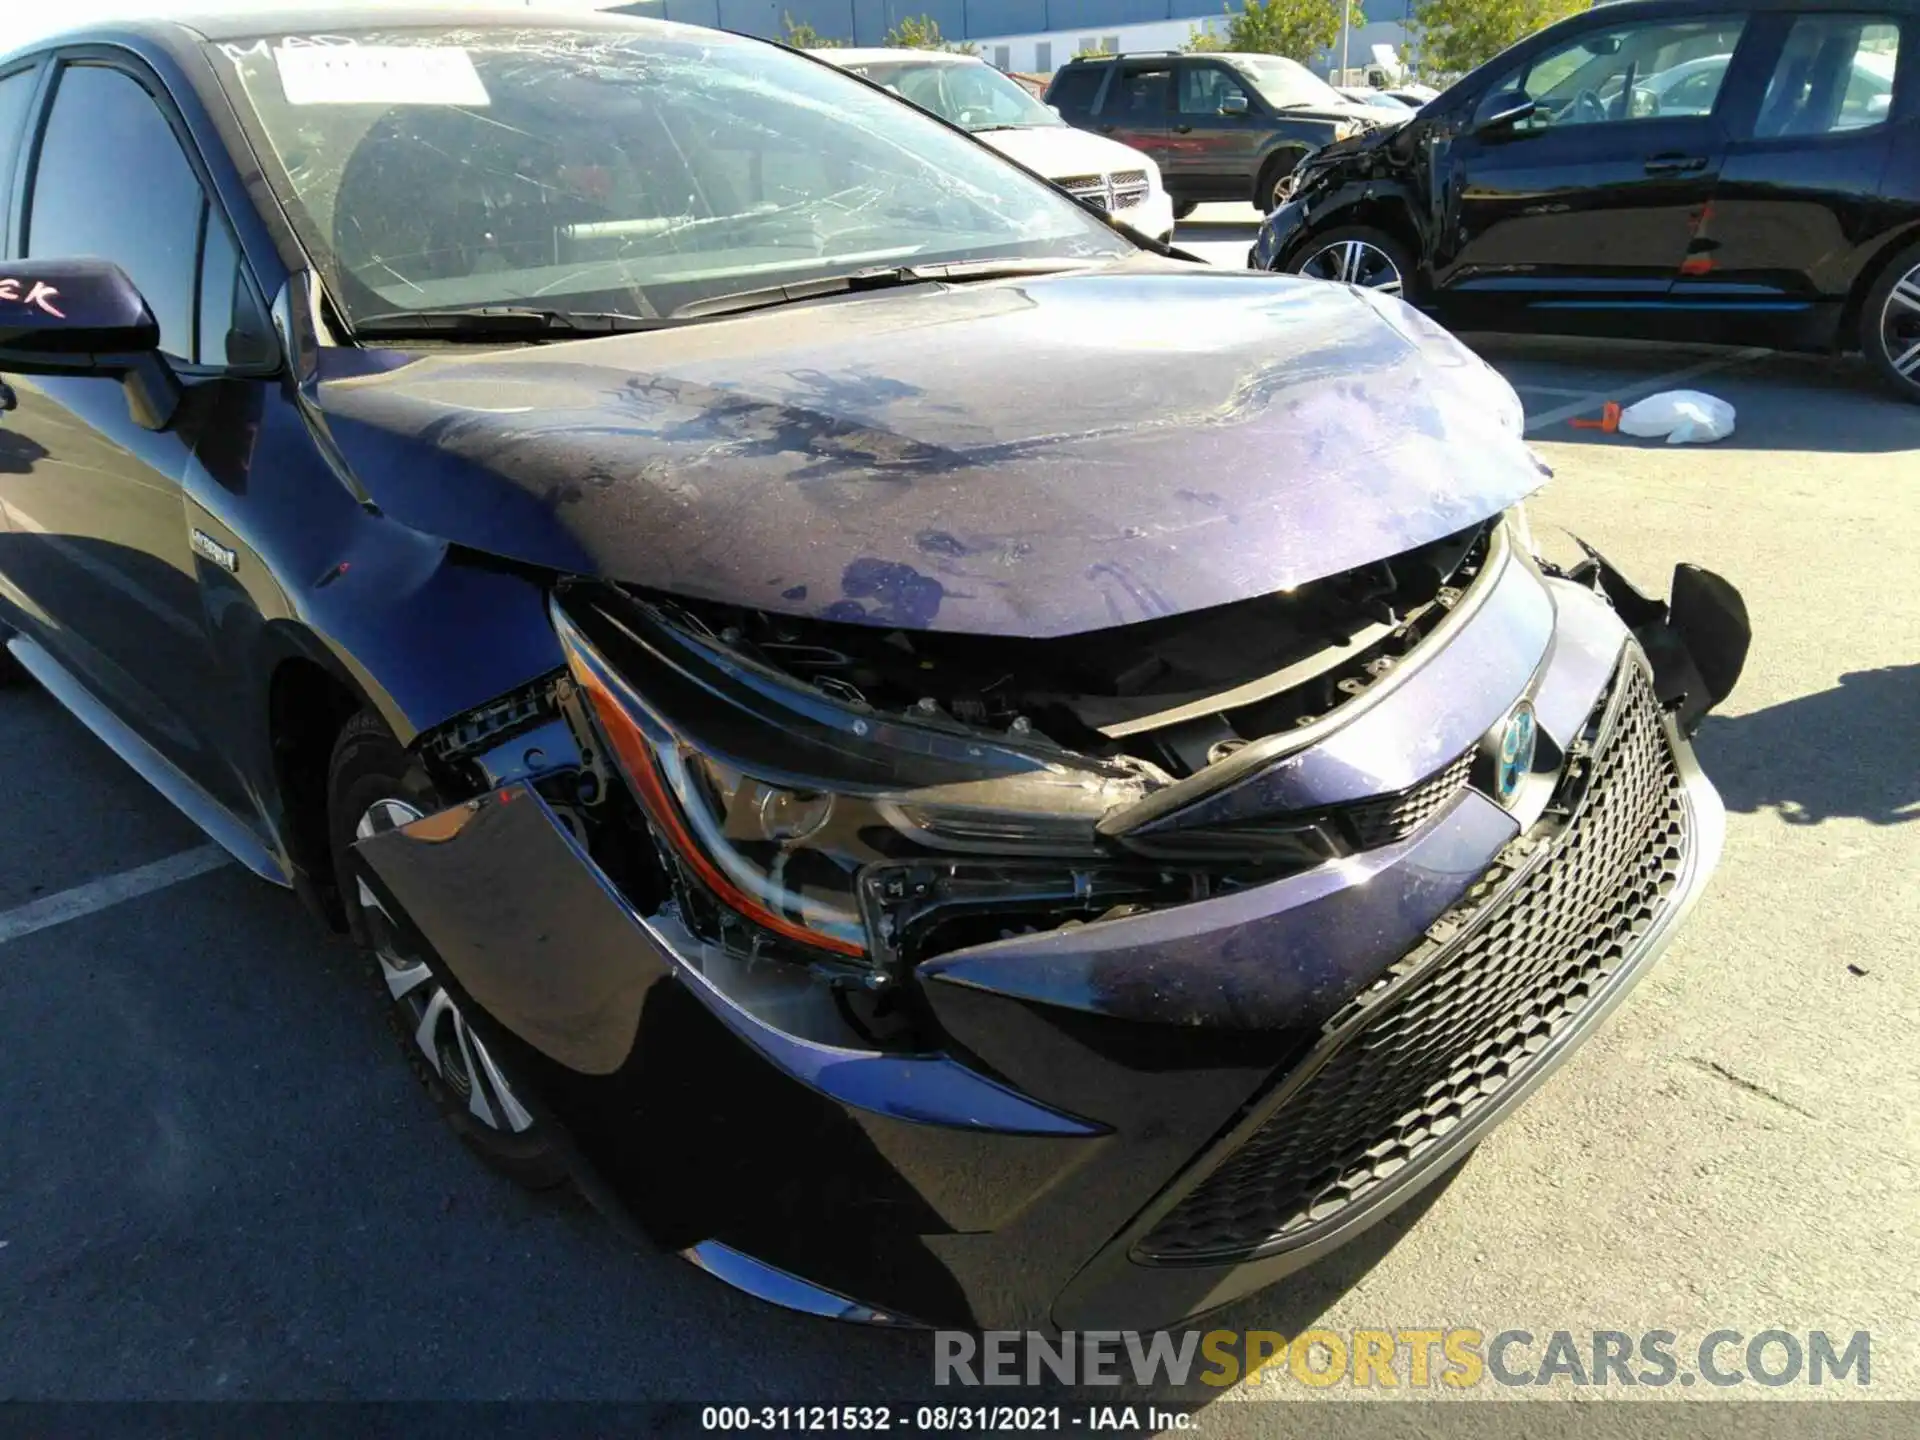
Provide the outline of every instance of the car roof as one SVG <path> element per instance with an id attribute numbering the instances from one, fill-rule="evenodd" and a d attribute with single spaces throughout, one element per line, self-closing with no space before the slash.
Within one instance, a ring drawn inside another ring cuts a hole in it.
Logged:
<path id="1" fill-rule="evenodd" d="M 1681 15 L 1717 16 L 1745 12 L 1838 12 L 1863 15 L 1895 13 L 1902 14 L 1920 11 L 1920 0 L 1873 0 L 1872 4 L 1862 4 L 1860 0 L 1744 0 L 1731 5 L 1724 0 L 1614 0 L 1591 10 L 1579 10 L 1549 28 L 1558 29 L 1570 20 L 1593 19 L 1629 21 L 1640 17 L 1654 18 Z"/>
<path id="2" fill-rule="evenodd" d="M 817 58 L 837 65 L 878 63 L 985 64 L 980 57 L 959 53 L 907 48 L 872 47 L 868 48 L 837 48 L 827 47 L 807 52 Z"/>

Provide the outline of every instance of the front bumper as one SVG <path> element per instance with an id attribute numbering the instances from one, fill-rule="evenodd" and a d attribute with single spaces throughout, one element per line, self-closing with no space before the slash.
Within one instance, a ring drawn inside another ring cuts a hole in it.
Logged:
<path id="1" fill-rule="evenodd" d="M 1434 646 L 1333 726 L 1194 807 L 1206 819 L 1416 791 L 1425 820 L 1398 842 L 1274 882 L 1164 911 L 973 947 L 922 964 L 920 992 L 948 1042 L 940 1054 L 904 1056 L 846 1050 L 797 1039 L 738 985 L 724 985 L 670 912 L 640 916 L 535 792 L 514 785 L 361 846 L 379 885 L 530 1068 L 606 1182 L 661 1240 L 755 1293 L 817 1313 L 999 1328 L 1161 1327 L 1265 1285 L 1350 1238 L 1439 1174 L 1556 1065 L 1645 970 L 1709 875 L 1720 848 L 1721 807 L 1655 693 L 1642 649 L 1594 585 L 1550 578 L 1504 549 Z M 1466 782 L 1462 757 L 1525 696 L 1543 737 L 1535 772 L 1505 807 Z"/>
<path id="2" fill-rule="evenodd" d="M 1262 223 L 1248 257 L 1248 268 L 1265 271 L 1277 269 L 1282 258 L 1304 234 L 1306 222 L 1304 201 L 1294 197 L 1271 212 Z"/>

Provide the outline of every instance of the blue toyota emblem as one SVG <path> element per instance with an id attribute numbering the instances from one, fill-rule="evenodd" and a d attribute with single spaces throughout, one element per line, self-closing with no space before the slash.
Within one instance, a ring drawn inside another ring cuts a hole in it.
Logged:
<path id="1" fill-rule="evenodd" d="M 1510 805 L 1532 767 L 1536 744 L 1536 728 L 1534 712 L 1528 702 L 1522 701 L 1508 716 L 1500 733 L 1496 757 L 1495 778 L 1495 798 L 1503 805 Z"/>

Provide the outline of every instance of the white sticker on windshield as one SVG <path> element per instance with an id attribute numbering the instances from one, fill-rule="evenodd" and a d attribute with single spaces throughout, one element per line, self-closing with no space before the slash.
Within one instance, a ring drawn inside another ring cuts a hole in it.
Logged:
<path id="1" fill-rule="evenodd" d="M 287 103 L 294 105 L 337 104 L 414 104 L 487 106 L 490 99 L 467 51 L 456 47 L 359 45 L 338 46 L 282 46 L 273 51 Z"/>

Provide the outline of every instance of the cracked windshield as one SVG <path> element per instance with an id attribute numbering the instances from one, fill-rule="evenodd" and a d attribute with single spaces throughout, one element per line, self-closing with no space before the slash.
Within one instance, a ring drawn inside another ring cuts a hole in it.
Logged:
<path id="1" fill-rule="evenodd" d="M 640 46 L 585 31 L 413 30 L 226 41 L 212 48 L 262 150 L 278 162 L 274 182 L 350 322 L 379 313 L 520 305 L 651 318 L 745 288 L 805 283 L 881 267 L 993 260 L 1095 262 L 1131 254 L 1132 246 L 1078 206 L 904 104 L 805 57 L 717 34 Z"/>

